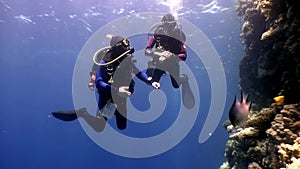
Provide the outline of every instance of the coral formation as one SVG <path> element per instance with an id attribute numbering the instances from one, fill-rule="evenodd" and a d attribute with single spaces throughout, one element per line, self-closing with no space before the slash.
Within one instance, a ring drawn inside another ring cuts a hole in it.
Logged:
<path id="1" fill-rule="evenodd" d="M 298 166 L 297 168 L 300 168 L 299 161 L 300 163 L 300 137 L 299 137 L 295 140 L 293 145 L 282 143 L 278 147 L 279 158 L 281 159 L 286 166 L 287 167 L 291 168 L 293 166 L 299 165 Z"/>
<path id="2" fill-rule="evenodd" d="M 227 125 L 228 132 L 230 133 L 228 142 L 226 143 L 225 156 L 228 160 L 229 168 L 235 168 L 242 169 L 253 168 L 276 169 L 291 168 L 299 164 L 300 158 L 300 128 L 299 124 L 300 118 L 300 103 L 282 106 L 273 105 L 269 108 L 265 108 L 263 109 L 244 124 L 238 128 L 234 128 L 238 131 L 233 132 L 231 127 Z"/>
<path id="3" fill-rule="evenodd" d="M 230 169 L 229 164 L 228 162 L 224 162 L 220 167 L 219 169 Z"/>
<path id="4" fill-rule="evenodd" d="M 262 169 L 257 163 L 254 162 L 252 163 L 248 166 L 248 169 Z"/>
<path id="5" fill-rule="evenodd" d="M 291 160 L 293 162 L 291 164 L 287 164 L 287 165 L 286 169 L 299 169 L 300 167 L 300 159 L 299 158 L 297 159 L 293 157 Z"/>
<path id="6" fill-rule="evenodd" d="M 259 135 L 258 130 L 252 127 L 248 127 L 244 129 L 230 135 L 229 137 L 232 138 L 245 139 L 243 138 L 255 137 Z"/>

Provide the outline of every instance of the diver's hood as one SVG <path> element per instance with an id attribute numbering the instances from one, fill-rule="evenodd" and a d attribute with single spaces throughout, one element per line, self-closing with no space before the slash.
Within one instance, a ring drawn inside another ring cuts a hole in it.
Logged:
<path id="1" fill-rule="evenodd" d="M 150 27 L 150 28 L 148 32 L 148 35 L 150 35 L 152 31 L 159 27 L 163 25 L 163 22 L 158 22 L 154 24 Z"/>
<path id="2" fill-rule="evenodd" d="M 155 30 L 159 27 L 164 27 L 164 29 L 165 29 L 167 28 L 163 26 L 167 23 L 162 21 L 161 21 L 159 22 L 158 22 L 152 25 L 149 30 L 148 32 L 148 36 L 149 36 L 153 33 L 150 33 Z M 173 23 L 172 22 L 169 28 L 166 29 L 172 29 L 172 30 L 175 29 L 181 29 L 181 25 L 177 23 L 179 22 L 176 21 L 172 21 Z"/>
<path id="3" fill-rule="evenodd" d="M 114 46 L 125 39 L 124 37 L 120 36 L 113 36 L 110 42 L 110 46 L 113 47 Z"/>

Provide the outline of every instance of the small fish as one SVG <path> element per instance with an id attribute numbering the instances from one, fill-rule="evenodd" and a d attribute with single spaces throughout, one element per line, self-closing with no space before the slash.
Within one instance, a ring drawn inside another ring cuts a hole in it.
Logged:
<path id="1" fill-rule="evenodd" d="M 230 109 L 229 114 L 229 119 L 232 125 L 235 126 L 239 125 L 248 120 L 248 118 L 250 111 L 251 105 L 252 103 L 248 101 L 248 94 L 245 95 L 241 90 L 241 99 L 239 102 L 236 98 L 236 95 L 234 101 Z"/>
<path id="2" fill-rule="evenodd" d="M 276 105 L 282 105 L 284 101 L 284 99 L 285 97 L 281 95 L 282 96 L 278 96 L 273 98 L 275 102 Z"/>

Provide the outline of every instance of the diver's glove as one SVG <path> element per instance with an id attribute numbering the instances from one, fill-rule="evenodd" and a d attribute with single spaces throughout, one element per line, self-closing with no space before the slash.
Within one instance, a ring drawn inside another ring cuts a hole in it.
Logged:
<path id="1" fill-rule="evenodd" d="M 94 71 L 90 72 L 90 80 L 88 84 L 88 86 L 90 90 L 94 90 L 95 85 L 96 73 L 97 72 Z"/>
<path id="2" fill-rule="evenodd" d="M 152 88 L 153 87 L 156 89 L 160 89 L 160 83 L 158 82 L 152 82 L 151 86 L 152 84 Z"/>
<path id="3" fill-rule="evenodd" d="M 145 49 L 145 55 L 147 56 L 151 56 L 155 53 L 149 48 L 146 48 L 148 49 Z"/>
<path id="4" fill-rule="evenodd" d="M 129 90 L 129 86 L 121 86 L 120 88 L 119 86 L 118 93 L 121 97 L 127 97 L 131 95 L 131 92 Z"/>
<path id="5" fill-rule="evenodd" d="M 129 54 L 133 54 L 135 51 L 135 49 L 133 48 L 128 49 L 130 50 Z"/>
<path id="6" fill-rule="evenodd" d="M 181 54 L 176 55 L 182 60 L 185 61 L 186 59 L 186 54 L 181 53 Z"/>
<path id="7" fill-rule="evenodd" d="M 149 77 L 147 78 L 149 86 L 151 83 L 151 86 L 155 88 L 156 89 L 160 89 L 160 83 L 158 82 L 153 81 L 153 78 L 152 77 Z"/>

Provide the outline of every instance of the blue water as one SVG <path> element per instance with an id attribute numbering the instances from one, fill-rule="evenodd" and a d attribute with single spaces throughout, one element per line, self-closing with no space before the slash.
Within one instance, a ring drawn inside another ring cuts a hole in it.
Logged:
<path id="1" fill-rule="evenodd" d="M 72 96 L 72 79 L 74 68 L 80 52 L 86 42 L 95 32 L 108 23 L 123 16 L 131 15 L 143 12 L 159 12 L 168 13 L 171 9 L 162 1 L 134 0 L 130 1 L 110 0 L 44 0 L 36 1 L 0 0 L 0 78 L 0 169 L 17 169 L 21 168 L 32 169 L 102 168 L 117 169 L 121 168 L 130 169 L 137 168 L 152 169 L 156 168 L 199 169 L 216 169 L 225 161 L 224 154 L 225 143 L 228 137 L 222 125 L 227 118 L 227 112 L 234 96 L 238 91 L 238 63 L 243 54 L 243 50 L 239 36 L 240 22 L 235 13 L 234 6 L 234 1 L 213 1 L 205 0 L 183 1 L 178 12 L 178 17 L 188 21 L 203 31 L 218 53 L 225 71 L 227 92 L 224 111 L 216 129 L 208 140 L 203 143 L 198 143 L 198 138 L 207 116 L 210 108 L 211 90 L 207 69 L 192 50 L 188 48 L 189 55 L 186 62 L 190 67 L 195 75 L 201 97 L 196 122 L 186 136 L 175 146 L 168 151 L 154 156 L 143 158 L 133 158 L 125 157 L 108 152 L 94 142 L 85 131 L 77 120 L 72 122 L 62 122 L 52 117 L 51 112 L 57 110 L 70 109 L 74 108 Z M 167 129 L 175 120 L 178 115 L 178 106 L 180 99 L 177 91 L 175 95 L 167 76 L 162 79 L 161 84 L 167 86 L 162 89 L 166 94 L 169 105 L 164 113 L 153 123 L 145 124 L 130 122 L 127 129 L 121 133 L 132 137 L 150 137 L 160 133 Z M 135 94 L 131 99 L 134 105 L 141 110 L 146 110 L 149 105 L 147 100 L 144 105 L 138 105 L 138 101 L 148 99 L 141 91 L 150 92 L 141 81 L 136 80 L 137 85 Z M 133 45 L 142 49 L 146 41 L 142 41 L 138 38 L 132 38 Z M 147 151 L 153 147 L 146 147 L 138 151 Z M 122 146 L 122 140 L 110 140 L 116 142 Z M 114 129 L 115 124 L 112 119 L 109 123 Z M 130 148 L 136 151 L 134 146 Z M 87 84 L 87 81 L 81 82 Z"/>

